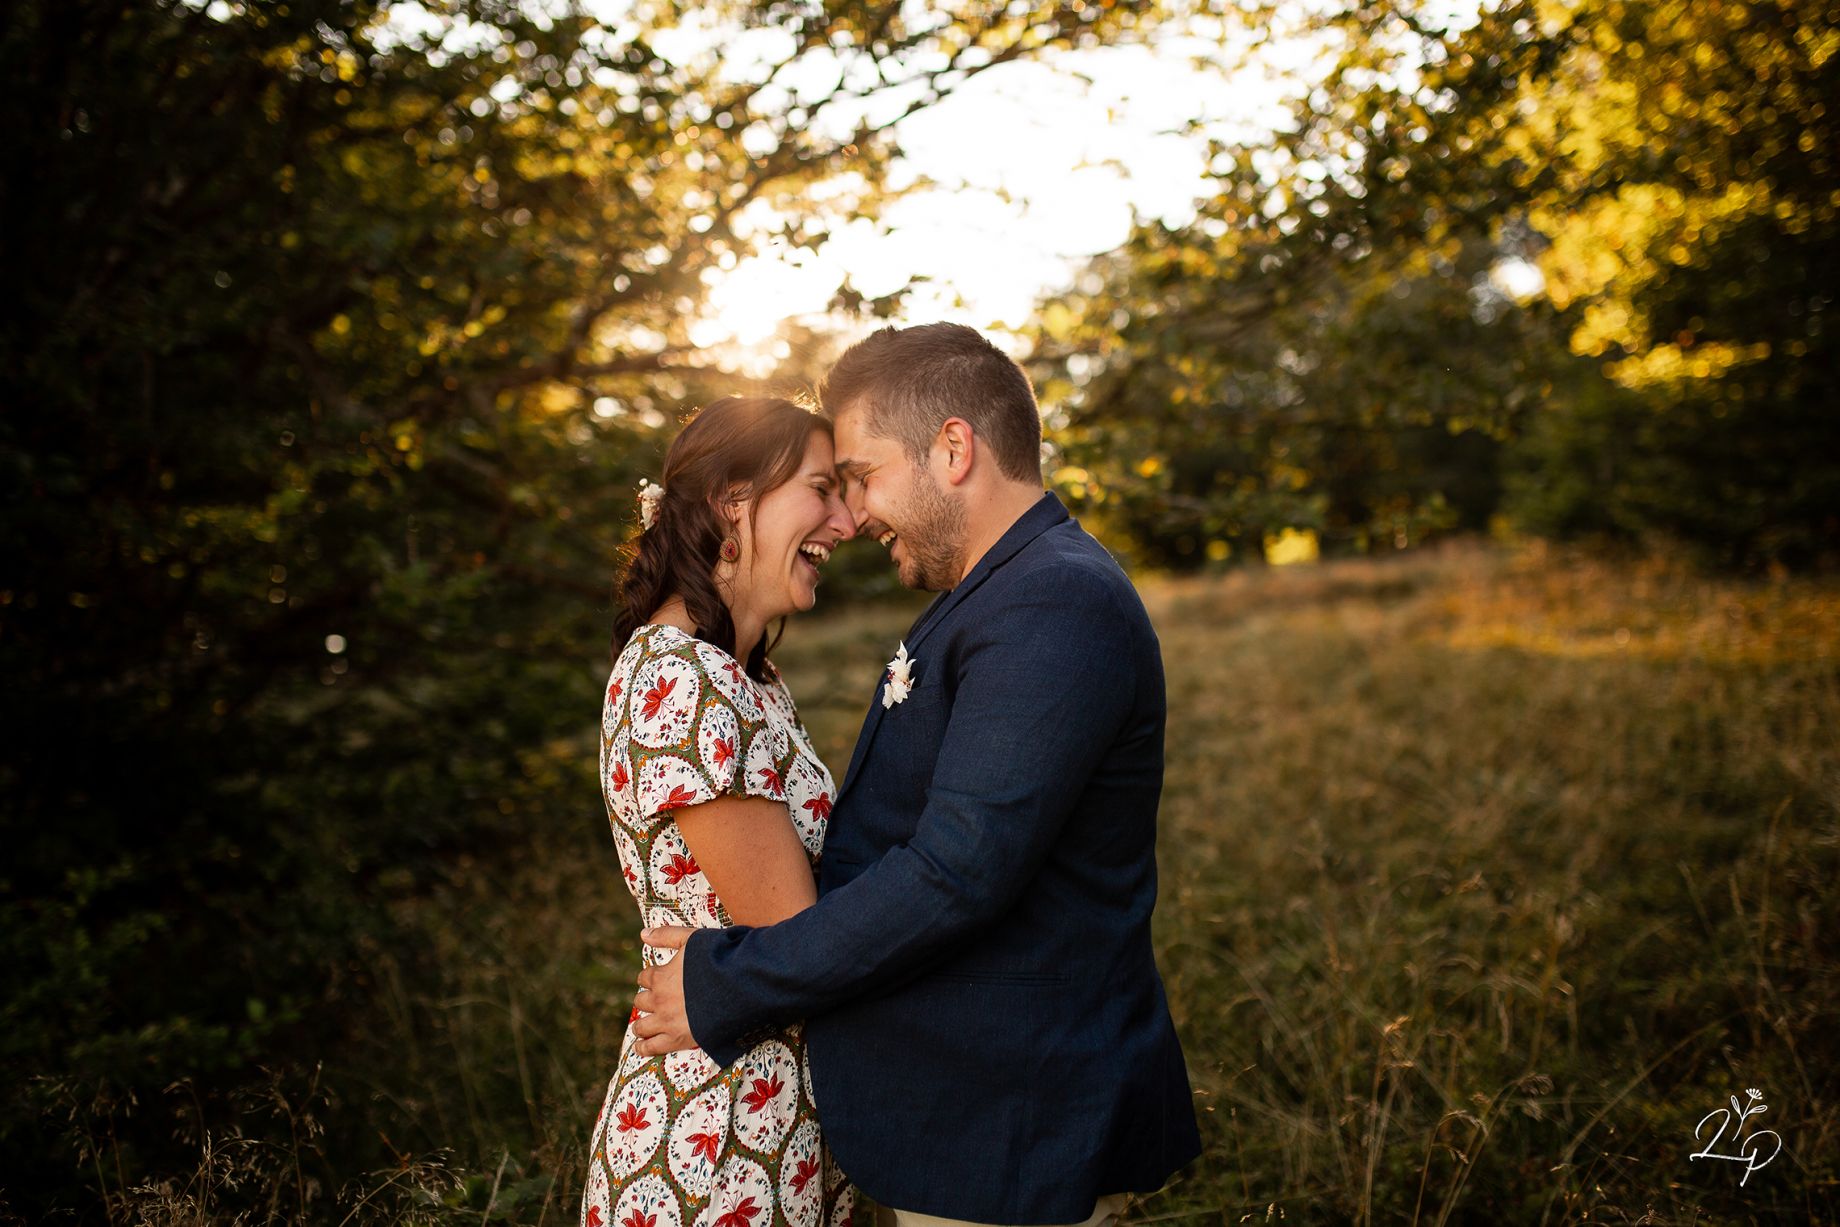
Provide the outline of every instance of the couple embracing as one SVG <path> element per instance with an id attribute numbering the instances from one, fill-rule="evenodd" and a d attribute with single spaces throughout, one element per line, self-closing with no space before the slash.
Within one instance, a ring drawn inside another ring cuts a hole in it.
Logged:
<path id="1" fill-rule="evenodd" d="M 670 446 L 661 483 L 642 498 L 645 525 L 622 579 L 601 737 L 601 778 L 623 874 L 647 927 L 641 986 L 595 1131 L 582 1213 L 584 1227 L 849 1227 L 860 1190 L 906 1227 L 943 1224 L 1108 1224 L 1130 1193 L 1153 1191 L 1201 1150 L 1186 1071 L 1151 950 L 1156 814 L 1163 770 L 1165 687 L 1159 645 L 1136 591 L 1111 557 L 1042 485 L 1040 415 L 1025 373 L 971 328 L 939 324 L 877 333 L 848 350 L 823 383 L 821 415 L 782 400 L 730 398 L 705 407 Z M 888 548 L 904 586 L 940 593 L 898 645 L 874 695 L 839 792 L 768 655 L 768 625 L 814 606 L 821 568 L 839 542 L 861 535 Z"/>

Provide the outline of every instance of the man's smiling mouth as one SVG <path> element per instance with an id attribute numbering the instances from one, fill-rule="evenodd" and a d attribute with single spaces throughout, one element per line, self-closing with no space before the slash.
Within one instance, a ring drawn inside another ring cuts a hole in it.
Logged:
<path id="1" fill-rule="evenodd" d="M 877 537 L 877 541 L 885 548 L 890 547 L 896 538 L 897 534 L 891 529 L 885 531 Z"/>

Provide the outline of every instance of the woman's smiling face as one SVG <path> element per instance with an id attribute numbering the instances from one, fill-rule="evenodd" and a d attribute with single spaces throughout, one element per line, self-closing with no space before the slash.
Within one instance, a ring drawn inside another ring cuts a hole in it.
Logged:
<path id="1" fill-rule="evenodd" d="M 736 567 L 736 595 L 763 624 L 780 616 L 813 608 L 821 567 L 839 542 L 854 535 L 855 525 L 841 497 L 834 468 L 834 449 L 828 432 L 812 430 L 799 468 L 792 478 L 764 494 L 750 511 L 743 505 L 737 537 L 742 551 Z"/>

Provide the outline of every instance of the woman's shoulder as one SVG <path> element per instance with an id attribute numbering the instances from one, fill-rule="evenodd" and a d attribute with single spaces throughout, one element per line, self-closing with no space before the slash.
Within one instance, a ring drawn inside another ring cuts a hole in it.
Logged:
<path id="1" fill-rule="evenodd" d="M 716 662 L 715 658 L 727 659 L 728 655 L 719 648 L 669 623 L 646 623 L 635 629 L 621 655 L 622 662 L 635 669 L 661 657 L 674 657 L 704 668 Z"/>
<path id="2" fill-rule="evenodd" d="M 647 645 L 648 654 L 654 656 L 673 656 L 692 664 L 701 673 L 706 674 L 743 672 L 733 656 L 721 647 L 670 624 L 654 624 L 646 628 L 650 633 Z"/>
<path id="3" fill-rule="evenodd" d="M 648 665 L 662 655 L 673 654 L 677 645 L 658 632 L 674 629 L 657 624 L 642 624 L 633 631 L 615 660 L 613 672 L 616 679 L 630 679 Z"/>
<path id="4" fill-rule="evenodd" d="M 628 673 L 642 686 L 654 675 L 661 675 L 661 684 L 670 684 L 675 677 L 688 674 L 693 677 L 701 700 L 721 702 L 736 709 L 744 720 L 759 720 L 763 713 L 763 694 L 734 657 L 720 647 L 671 624 L 645 624 L 635 632 L 627 650 L 633 653 Z"/>

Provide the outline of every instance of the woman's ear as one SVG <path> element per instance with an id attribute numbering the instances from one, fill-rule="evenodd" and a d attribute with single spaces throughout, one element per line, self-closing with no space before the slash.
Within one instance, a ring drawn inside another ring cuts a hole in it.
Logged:
<path id="1" fill-rule="evenodd" d="M 745 506 L 742 496 L 742 487 L 732 483 L 725 495 L 719 497 L 712 491 L 708 497 L 709 505 L 719 521 L 731 532 L 738 524 Z"/>
<path id="2" fill-rule="evenodd" d="M 732 483 L 725 498 L 714 500 L 714 509 L 726 535 L 735 537 L 737 541 L 750 535 L 751 517 L 747 487 L 740 483 Z"/>

